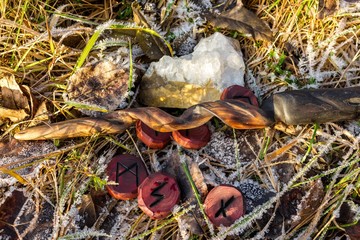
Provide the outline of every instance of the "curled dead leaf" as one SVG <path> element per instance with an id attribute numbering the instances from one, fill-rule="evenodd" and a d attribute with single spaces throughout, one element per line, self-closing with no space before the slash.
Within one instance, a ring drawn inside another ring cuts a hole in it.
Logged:
<path id="1" fill-rule="evenodd" d="M 220 15 L 213 13 L 209 13 L 205 14 L 205 16 L 210 25 L 219 28 L 223 28 L 229 30 L 234 30 L 244 34 L 249 35 L 256 40 L 262 40 L 271 42 L 273 39 L 272 33 L 268 26 L 252 12 L 246 9 L 242 4 L 240 0 L 235 7 L 230 10 L 222 12 Z"/>
<path id="2" fill-rule="evenodd" d="M 0 72 L 0 92 L 1 90 L 0 99 L 0 123 L 7 119 L 13 122 L 17 122 L 23 120 L 30 115 L 31 109 L 28 98 L 16 81 L 14 75 L 4 72 Z M 27 88 L 22 88 L 25 89 Z"/>
<path id="3" fill-rule="evenodd" d="M 301 223 L 306 222 L 307 219 L 311 219 L 309 217 L 313 215 L 321 204 L 325 194 L 323 185 L 320 179 L 317 180 L 312 182 L 311 182 L 309 187 L 306 191 L 307 195 L 303 196 L 297 210 L 297 215 L 296 213 L 297 218 L 292 223 L 292 227 L 296 227 L 297 226 Z"/>
<path id="4" fill-rule="evenodd" d="M 13 122 L 18 122 L 24 119 L 29 116 L 24 109 L 20 109 L 16 110 L 17 109 L 11 109 L 5 108 L 0 106 L 0 123 L 4 122 L 3 121 L 2 119 L 8 119 Z"/>
<path id="5" fill-rule="evenodd" d="M 167 55 L 172 55 L 171 49 L 167 46 L 163 40 L 151 33 L 146 31 L 139 31 L 139 29 L 136 33 L 135 38 L 141 48 L 148 57 L 153 60 L 159 60 L 162 56 Z M 142 12 L 140 8 L 140 6 L 137 2 L 133 2 L 132 5 L 132 9 L 134 17 L 134 21 L 137 25 L 142 26 L 146 28 L 151 29 L 151 27 L 146 18 Z"/>
<path id="6" fill-rule="evenodd" d="M 46 101 L 44 101 L 40 103 L 38 107 L 30 124 L 29 123 L 29 127 L 34 126 L 41 122 L 47 122 L 49 119 L 49 112 L 47 108 Z"/>
<path id="7" fill-rule="evenodd" d="M 91 194 L 86 194 L 82 196 L 82 201 L 79 207 L 79 214 L 83 216 L 85 220 L 85 225 L 91 228 L 96 221 L 97 217 L 97 215 L 94 202 L 92 198 Z"/>
<path id="8" fill-rule="evenodd" d="M 6 199 L 4 203 L 0 206 L 0 232 L 1 238 L 8 239 L 17 239 L 18 237 L 17 232 L 14 228 L 13 224 L 22 208 L 27 198 L 24 195 L 22 191 L 21 191 L 16 190 L 12 192 L 12 195 L 7 198 Z"/>

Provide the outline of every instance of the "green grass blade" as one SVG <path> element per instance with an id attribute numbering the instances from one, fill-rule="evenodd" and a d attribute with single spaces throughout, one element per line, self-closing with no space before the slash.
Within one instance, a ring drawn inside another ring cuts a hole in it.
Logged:
<path id="1" fill-rule="evenodd" d="M 129 40 L 129 74 L 128 87 L 128 91 L 130 91 L 133 85 L 132 81 L 133 77 L 133 65 L 132 48 L 132 43 L 130 38 Z"/>
<path id="2" fill-rule="evenodd" d="M 109 111 L 107 109 L 96 106 L 84 104 L 83 103 L 79 103 L 70 101 L 67 101 L 64 103 L 68 105 L 76 108 L 89 110 L 103 112 L 105 113 Z"/>
<path id="3" fill-rule="evenodd" d="M 205 213 L 203 205 L 197 188 L 195 184 L 189 171 L 189 170 L 188 166 L 186 162 L 183 162 L 182 165 L 182 167 L 190 184 L 193 191 L 198 204 L 201 212 L 205 221 L 209 227 L 211 234 L 214 235 L 214 234 L 211 223 L 209 221 Z"/>

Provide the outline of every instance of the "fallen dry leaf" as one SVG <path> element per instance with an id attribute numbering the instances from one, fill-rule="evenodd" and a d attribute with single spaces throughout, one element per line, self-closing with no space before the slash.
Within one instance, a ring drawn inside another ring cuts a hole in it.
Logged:
<path id="1" fill-rule="evenodd" d="M 36 111 L 30 124 L 29 123 L 29 127 L 37 125 L 39 123 L 44 122 L 48 122 L 49 118 L 49 116 L 50 112 L 48 111 L 47 106 L 45 101 L 44 101 L 40 103 Z"/>
<path id="2" fill-rule="evenodd" d="M 356 224 L 356 225 L 346 228 L 346 232 L 349 236 L 351 240 L 356 240 L 360 239 L 360 223 Z"/>
<path id="3" fill-rule="evenodd" d="M 2 72 L 3 77 L 0 80 L 0 86 L 2 94 L 2 106 L 12 109 L 23 109 L 30 110 L 27 97 L 25 95 L 18 84 L 15 79 L 15 76 L 11 74 Z"/>
<path id="4" fill-rule="evenodd" d="M 292 223 L 292 227 L 295 227 L 300 223 L 304 221 L 314 214 L 319 206 L 320 206 L 324 197 L 324 188 L 322 183 L 320 179 L 319 180 L 313 181 L 310 185 L 309 189 L 306 190 L 306 195 L 302 198 L 297 210 L 297 215 L 296 213 L 297 218 Z"/>
<path id="5" fill-rule="evenodd" d="M 241 33 L 250 35 L 253 39 L 258 40 L 273 41 L 272 33 L 268 26 L 252 12 L 245 8 L 240 1 L 235 7 L 230 10 L 222 12 L 220 15 L 212 13 L 205 14 L 206 19 L 212 26 L 229 30 L 235 30 Z"/>
<path id="6" fill-rule="evenodd" d="M 13 224 L 24 204 L 26 200 L 26 198 L 23 193 L 23 192 L 15 190 L 16 191 L 13 191 L 11 196 L 6 199 L 4 203 L 0 206 L 0 235 L 6 237 L 4 238 L 8 240 L 7 236 L 11 237 L 9 239 L 17 239 L 17 234 L 15 230 L 14 229 Z"/>
<path id="7" fill-rule="evenodd" d="M 50 154 L 56 150 L 55 146 L 51 142 L 39 141 L 35 142 L 31 141 L 26 142 L 13 139 L 8 140 L 6 139 L 0 141 L 0 178 L 4 179 L 12 176 L 18 178 L 23 182 L 26 183 L 26 179 L 33 177 L 30 174 L 43 162 L 36 160 L 47 158 Z M 15 172 L 8 172 L 12 170 Z M 9 175 L 6 173 L 12 173 Z M 18 176 L 13 174 L 18 174 Z M 3 170 L 5 170 L 3 174 Z"/>
<path id="8" fill-rule="evenodd" d="M 39 106 L 38 100 L 35 98 L 31 91 L 30 87 L 29 87 L 25 85 L 21 85 L 20 87 L 23 91 L 24 95 L 27 97 L 28 101 L 29 108 L 31 117 L 32 118 L 34 117 Z"/>
<path id="9" fill-rule="evenodd" d="M 171 51 L 170 50 L 163 40 L 149 33 L 142 31 L 137 31 L 135 37 L 136 40 L 143 51 L 150 59 L 155 60 L 159 60 L 162 56 L 167 55 L 171 55 Z M 140 7 L 138 3 L 134 2 L 132 5 L 132 8 L 134 17 L 134 21 L 137 25 L 142 26 L 146 28 L 151 28 L 150 24 L 147 22 L 146 18 L 142 12 L 141 13 Z"/>
<path id="10" fill-rule="evenodd" d="M 339 7 L 339 1 L 335 0 L 319 0 L 319 4 L 318 7 L 319 11 L 318 16 L 321 20 L 322 19 L 328 16 L 333 14 Z"/>
<path id="11" fill-rule="evenodd" d="M 28 98 L 16 81 L 14 75 L 4 72 L 0 72 L 1 77 L 0 80 L 0 88 L 1 92 L 0 99 L 0 123 L 7 119 L 13 122 L 17 122 L 22 120 L 29 116 L 31 109 Z"/>
<path id="12" fill-rule="evenodd" d="M 83 216 L 85 221 L 85 225 L 89 227 L 92 227 L 95 222 L 96 222 L 97 216 L 95 207 L 94 202 L 92 198 L 91 194 L 86 194 L 82 196 L 82 201 L 79 207 L 79 214 Z"/>
<path id="13" fill-rule="evenodd" d="M 3 119 L 8 119 L 13 122 L 18 122 L 24 119 L 28 116 L 29 116 L 24 109 L 15 110 L 13 109 L 4 108 L 0 106 L 0 125 L 3 121 Z"/>

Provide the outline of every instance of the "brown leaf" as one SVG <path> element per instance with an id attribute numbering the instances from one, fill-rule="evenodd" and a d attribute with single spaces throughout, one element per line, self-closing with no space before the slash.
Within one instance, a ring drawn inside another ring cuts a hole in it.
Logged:
<path id="1" fill-rule="evenodd" d="M 324 197 L 324 190 L 323 185 L 320 179 L 319 180 L 313 181 L 310 186 L 310 188 L 305 192 L 307 193 L 302 199 L 297 211 L 297 215 L 299 217 L 292 223 L 292 227 L 296 226 L 300 223 L 304 221 L 314 214 L 318 208 L 321 204 Z"/>
<path id="2" fill-rule="evenodd" d="M 131 124 L 123 124 L 118 122 L 105 120 L 100 118 L 80 118 L 78 119 L 74 119 L 48 125 L 42 125 L 29 128 L 21 132 L 15 134 L 15 138 L 21 140 L 36 140 L 55 139 L 70 138 L 74 137 L 91 136 L 95 134 L 99 134 L 106 133 L 106 134 L 119 133 L 125 131 Z"/>
<path id="3" fill-rule="evenodd" d="M 3 157 L 10 155 L 18 155 L 19 153 L 23 148 L 23 146 L 24 142 L 15 140 L 16 139 L 11 139 L 11 140 L 7 142 L 3 141 L 0 141 L 0 156 L 4 156 Z"/>
<path id="4" fill-rule="evenodd" d="M 212 26 L 220 28 L 224 28 L 228 30 L 235 30 L 242 33 L 250 35 L 253 39 L 258 40 L 272 41 L 273 39 L 271 30 L 267 27 L 265 23 L 260 19 L 252 12 L 248 10 L 239 3 L 237 5 L 237 6 L 230 10 L 224 12 L 219 15 L 212 13 L 208 13 L 204 15 L 208 21 Z"/>
<path id="5" fill-rule="evenodd" d="M 102 112 L 113 111 L 127 98 L 128 87 L 127 83 L 129 78 L 129 72 L 122 67 L 108 60 L 101 60 L 80 68 L 68 79 L 67 95 L 64 96 L 67 104 L 75 107 L 83 113 L 92 116 L 100 116 Z"/>
<path id="6" fill-rule="evenodd" d="M 136 36 L 135 38 L 141 48 L 148 57 L 153 60 L 159 60 L 162 56 L 167 55 L 171 55 L 171 51 L 170 50 L 163 40 L 156 36 L 150 33 L 143 31 L 138 31 L 136 32 Z M 151 28 L 150 24 L 147 21 L 145 17 L 141 11 L 138 3 L 134 2 L 132 5 L 132 8 L 134 17 L 134 21 L 137 25 L 142 26 L 146 28 Z"/>
<path id="7" fill-rule="evenodd" d="M 2 171 L 3 169 L 7 172 L 12 174 L 14 178 L 15 177 L 19 179 L 26 184 L 28 180 L 36 176 L 34 175 L 29 175 L 43 162 L 36 160 L 47 158 L 56 150 L 54 145 L 50 142 L 40 141 L 35 142 L 33 141 L 26 142 L 13 139 L 9 140 L 5 139 L 0 142 L 0 178 L 10 178 L 10 176 L 3 174 Z M 15 172 L 8 172 L 8 170 L 12 170 Z M 19 176 L 13 174 L 15 173 L 19 175 Z"/>
<path id="8" fill-rule="evenodd" d="M 202 198 L 203 198 L 207 195 L 208 191 L 208 189 L 204 179 L 204 177 L 201 170 L 200 169 L 198 163 L 197 163 L 193 161 L 188 161 L 190 173 L 195 184 Z"/>
<path id="9" fill-rule="evenodd" d="M 356 240 L 360 239 L 360 223 L 356 224 L 356 225 L 346 228 L 346 232 L 349 236 L 351 240 Z"/>
<path id="10" fill-rule="evenodd" d="M 42 102 L 41 102 L 37 109 L 31 122 L 29 125 L 29 127 L 37 125 L 39 123 L 43 122 L 47 122 L 49 119 L 49 113 L 50 113 L 47 108 L 46 102 L 44 101 Z"/>
<path id="11" fill-rule="evenodd" d="M 352 240 L 360 239 L 360 223 L 357 219 L 357 210 L 360 206 L 358 204 L 350 200 L 348 200 L 343 203 L 340 208 L 339 214 L 337 214 L 336 221 L 340 226 L 348 226 L 344 228 L 346 233 L 350 238 Z M 355 225 L 353 224 L 356 223 Z"/>
<path id="12" fill-rule="evenodd" d="M 147 33 L 140 31 L 139 30 L 136 34 L 136 40 L 143 51 L 151 60 L 158 60 L 165 55 L 171 55 L 167 48 L 165 44 L 164 44 L 157 38 Z"/>
<path id="13" fill-rule="evenodd" d="M 133 2 L 131 6 L 133 13 L 134 22 L 138 25 L 141 26 L 148 28 L 151 28 L 145 16 L 141 11 L 141 7 L 140 6 L 137 2 Z"/>
<path id="14" fill-rule="evenodd" d="M 79 207 L 79 214 L 83 216 L 85 220 L 85 225 L 91 228 L 96 221 L 97 217 L 95 206 L 92 198 L 90 194 L 86 194 L 82 196 L 82 201 Z"/>
<path id="15" fill-rule="evenodd" d="M 13 122 L 18 122 L 24 119 L 28 116 L 29 116 L 24 109 L 15 110 L 13 109 L 4 108 L 0 106 L 0 124 L 3 122 L 2 119 L 8 119 Z"/>
<path id="16" fill-rule="evenodd" d="M 29 109 L 32 119 L 35 116 L 36 112 L 38 109 L 39 105 L 38 101 L 34 96 L 31 91 L 31 90 L 28 86 L 24 85 L 22 85 L 19 87 L 23 90 L 24 96 L 28 99 Z"/>
<path id="17" fill-rule="evenodd" d="M 16 191 L 13 191 L 11 196 L 6 199 L 4 203 L 0 206 L 0 235 L 6 239 L 9 239 L 6 237 L 10 237 L 10 239 L 17 239 L 17 235 L 12 225 L 17 217 L 22 207 L 26 200 L 26 198 L 23 193 L 23 192 L 15 190 Z"/>
<path id="18" fill-rule="evenodd" d="M 319 0 L 319 4 L 318 9 L 319 9 L 318 18 L 322 19 L 328 16 L 333 14 L 339 7 L 338 2 L 337 0 Z"/>
<path id="19" fill-rule="evenodd" d="M 0 80 L 0 85 L 2 97 L 2 106 L 9 109 L 25 109 L 29 111 L 30 110 L 27 97 L 25 95 L 18 84 L 15 79 L 15 76 L 7 73 L 2 72 L 1 74 L 3 75 L 1 79 Z"/>
<path id="20" fill-rule="evenodd" d="M 0 124 L 2 119 L 9 119 L 13 122 L 17 122 L 22 120 L 29 116 L 31 110 L 27 96 L 24 93 L 21 88 L 17 83 L 15 79 L 14 75 L 4 72 L 0 72 L 2 76 L 0 79 L 0 88 L 1 92 L 0 97 Z"/>

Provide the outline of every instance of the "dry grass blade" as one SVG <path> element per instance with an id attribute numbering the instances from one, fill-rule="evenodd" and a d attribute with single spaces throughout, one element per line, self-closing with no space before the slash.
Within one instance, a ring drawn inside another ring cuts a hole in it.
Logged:
<path id="1" fill-rule="evenodd" d="M 20 175 L 15 172 L 16 171 L 10 170 L 4 167 L 0 167 L 0 171 L 13 177 L 18 180 L 21 184 L 26 185 L 29 183 Z"/>
<path id="2" fill-rule="evenodd" d="M 270 153 L 266 154 L 265 159 L 266 161 L 270 162 L 281 156 L 288 151 L 296 144 L 298 143 L 298 139 L 296 139 L 277 149 Z"/>

